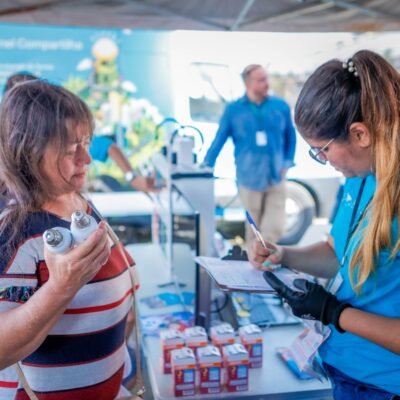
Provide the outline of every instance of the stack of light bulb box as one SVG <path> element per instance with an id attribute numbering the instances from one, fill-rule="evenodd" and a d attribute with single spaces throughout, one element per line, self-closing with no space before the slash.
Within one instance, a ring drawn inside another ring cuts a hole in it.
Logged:
<path id="1" fill-rule="evenodd" d="M 160 331 L 161 349 L 161 369 L 166 374 L 172 373 L 172 379 L 171 383 L 175 397 L 193 396 L 197 393 L 206 394 L 216 394 L 225 390 L 229 392 L 249 391 L 249 369 L 262 367 L 263 341 L 261 328 L 253 324 L 241 327 L 237 335 L 230 324 L 224 323 L 210 328 L 211 343 L 209 343 L 207 331 L 202 327 L 198 326 L 187 328 L 182 332 L 173 329 Z"/>

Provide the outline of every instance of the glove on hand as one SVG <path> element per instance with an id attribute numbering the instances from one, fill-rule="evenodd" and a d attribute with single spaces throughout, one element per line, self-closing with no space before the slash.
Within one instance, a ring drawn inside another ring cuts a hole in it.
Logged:
<path id="1" fill-rule="evenodd" d="M 293 290 L 287 286 L 270 271 L 265 271 L 263 275 L 265 280 L 269 283 L 271 287 L 277 291 L 278 295 L 284 298 L 292 309 L 294 315 L 304 319 L 320 320 L 324 325 L 333 324 L 340 333 L 345 332 L 339 325 L 339 318 L 342 311 L 351 305 L 347 303 L 341 303 L 335 296 L 324 289 L 321 285 L 302 279 L 295 279 L 292 284 L 301 291 Z"/>

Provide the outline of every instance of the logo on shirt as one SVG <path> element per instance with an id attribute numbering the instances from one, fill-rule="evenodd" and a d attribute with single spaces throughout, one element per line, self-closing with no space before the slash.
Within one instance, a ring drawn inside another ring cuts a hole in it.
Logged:
<path id="1" fill-rule="evenodd" d="M 350 193 L 346 193 L 343 198 L 343 204 L 345 207 L 352 208 L 354 207 L 354 201 Z"/>

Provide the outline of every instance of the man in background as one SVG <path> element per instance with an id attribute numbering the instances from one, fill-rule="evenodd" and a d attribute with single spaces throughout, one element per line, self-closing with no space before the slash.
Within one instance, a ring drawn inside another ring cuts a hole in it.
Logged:
<path id="1" fill-rule="evenodd" d="M 259 228 L 263 237 L 269 241 L 276 242 L 283 236 L 285 225 L 285 214 L 286 188 L 285 181 L 287 170 L 294 165 L 293 161 L 295 152 L 296 135 L 292 120 L 289 106 L 283 99 L 268 94 L 269 88 L 268 76 L 265 68 L 257 64 L 250 64 L 243 70 L 242 75 L 246 90 L 245 95 L 236 101 L 228 104 L 221 119 L 218 131 L 204 159 L 204 164 L 214 168 L 216 160 L 228 137 L 232 138 L 235 148 L 236 178 L 241 201 L 243 206 L 248 211 Z M 246 223 L 246 237 L 247 243 L 254 238 L 254 234 Z"/>

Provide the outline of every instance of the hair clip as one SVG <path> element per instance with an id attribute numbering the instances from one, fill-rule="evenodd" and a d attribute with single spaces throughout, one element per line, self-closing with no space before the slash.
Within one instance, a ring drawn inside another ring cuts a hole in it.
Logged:
<path id="1" fill-rule="evenodd" d="M 355 76 L 358 77 L 358 72 L 352 59 L 350 59 L 346 62 L 343 62 L 342 65 L 343 68 L 346 69 Z"/>

